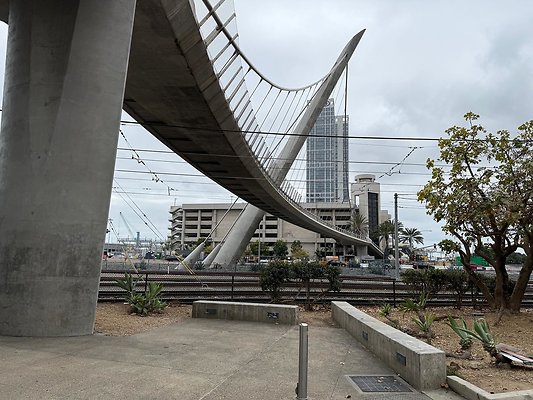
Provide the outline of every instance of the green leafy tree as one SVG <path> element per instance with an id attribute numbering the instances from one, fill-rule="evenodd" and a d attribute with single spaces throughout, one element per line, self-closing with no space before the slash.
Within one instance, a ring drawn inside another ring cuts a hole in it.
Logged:
<path id="1" fill-rule="evenodd" d="M 249 243 L 248 247 L 250 251 L 251 255 L 257 256 L 258 255 L 260 243 L 256 240 Z"/>
<path id="2" fill-rule="evenodd" d="M 300 241 L 296 240 L 292 242 L 291 247 L 291 254 L 293 258 L 298 259 L 308 259 L 309 257 L 309 253 L 303 249 L 303 247 Z"/>
<path id="3" fill-rule="evenodd" d="M 291 278 L 291 270 L 289 265 L 286 261 L 278 260 L 274 260 L 266 265 L 261 271 L 260 278 L 260 283 L 262 290 L 269 292 L 273 303 L 281 299 L 281 293 L 284 282 L 285 283 Z"/>
<path id="4" fill-rule="evenodd" d="M 281 239 L 279 239 L 274 243 L 273 248 L 273 252 L 275 257 L 279 258 L 283 258 L 287 256 L 288 252 L 288 246 L 286 241 Z"/>
<path id="5" fill-rule="evenodd" d="M 440 156 L 438 160 L 427 160 L 427 166 L 431 173 L 431 179 L 418 194 L 418 199 L 424 203 L 428 213 L 438 222 L 443 223 L 443 231 L 455 239 L 439 243 L 442 250 L 459 253 L 465 270 L 484 296 L 491 307 L 518 312 L 533 268 L 533 154 L 530 148 L 533 137 L 533 120 L 520 126 L 518 134 L 512 137 L 508 131 L 500 131 L 495 134 L 489 133 L 476 122 L 479 116 L 469 112 L 465 116 L 468 127 L 453 126 L 446 131 L 448 138 L 439 140 Z M 506 289 L 509 285 L 509 277 L 506 267 L 506 260 L 520 247 L 524 250 L 526 257 L 512 294 L 508 294 Z M 470 267 L 470 261 L 473 255 L 478 255 L 485 259 L 495 272 L 496 288 L 492 292 L 483 281 Z"/>
<path id="6" fill-rule="evenodd" d="M 208 244 L 210 245 L 205 246 L 203 252 L 204 250 L 204 254 L 207 255 L 211 253 L 213 249 L 213 244 Z"/>
<path id="7" fill-rule="evenodd" d="M 207 246 L 210 242 L 210 240 L 207 240 L 207 243 L 205 237 L 199 237 L 194 244 L 194 247 L 196 247 L 200 245 L 205 242 Z"/>

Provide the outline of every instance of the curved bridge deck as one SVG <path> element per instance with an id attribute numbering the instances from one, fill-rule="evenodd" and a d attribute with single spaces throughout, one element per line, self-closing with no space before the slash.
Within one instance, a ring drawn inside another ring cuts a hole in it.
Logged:
<path id="1" fill-rule="evenodd" d="M 138 2 L 135 20 L 124 102 L 124 109 L 146 129 L 181 157 L 211 179 L 246 201 L 267 212 L 295 224 L 334 238 L 342 243 L 369 244 L 366 240 L 354 237 L 352 233 L 339 231 L 304 212 L 270 181 L 244 138 L 227 102 L 211 63 L 188 1 L 182 0 L 162 2 L 155 0 Z M 379 249 L 371 247 L 371 253 L 379 253 Z"/>

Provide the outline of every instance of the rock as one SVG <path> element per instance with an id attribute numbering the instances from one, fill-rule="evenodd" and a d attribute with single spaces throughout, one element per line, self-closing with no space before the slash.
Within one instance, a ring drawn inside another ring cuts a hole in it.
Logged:
<path id="1" fill-rule="evenodd" d="M 461 369 L 461 366 L 457 363 L 453 361 L 451 362 L 450 362 L 449 366 L 458 370 L 459 369 Z"/>
<path id="2" fill-rule="evenodd" d="M 479 370 L 483 368 L 484 368 L 483 364 L 479 362 L 471 362 L 469 366 L 471 369 L 475 370 Z"/>

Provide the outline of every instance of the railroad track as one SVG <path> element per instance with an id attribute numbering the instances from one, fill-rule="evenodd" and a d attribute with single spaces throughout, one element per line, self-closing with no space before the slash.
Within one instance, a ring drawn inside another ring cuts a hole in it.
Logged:
<path id="1" fill-rule="evenodd" d="M 159 271 L 140 271 L 138 286 L 138 291 L 146 290 L 148 282 L 157 282 L 163 285 L 162 296 L 164 300 L 189 304 L 197 300 L 207 300 L 261 302 L 266 303 L 270 301 L 269 294 L 261 289 L 259 282 L 259 274 L 251 272 L 237 272 L 195 271 L 195 276 L 183 271 L 172 271 L 168 273 L 163 273 Z M 311 282 L 311 299 L 320 296 L 318 303 L 328 303 L 332 301 L 346 301 L 355 305 L 377 305 L 385 303 L 398 304 L 409 297 L 413 297 L 413 293 L 410 287 L 402 282 L 389 277 L 341 275 L 342 283 L 341 292 L 322 293 L 327 289 L 327 282 L 315 280 Z M 117 286 L 115 280 L 124 276 L 124 271 L 120 270 L 102 271 L 99 292 L 99 301 L 121 301 L 125 292 Z M 283 302 L 303 303 L 306 299 L 306 293 L 298 283 L 287 283 L 281 292 Z M 452 306 L 456 304 L 456 294 L 451 292 L 439 292 L 427 304 L 434 306 Z M 463 297 L 462 302 L 463 306 L 482 305 L 486 302 L 480 293 L 469 293 Z M 533 308 L 533 284 L 529 283 L 522 305 L 526 308 Z"/>

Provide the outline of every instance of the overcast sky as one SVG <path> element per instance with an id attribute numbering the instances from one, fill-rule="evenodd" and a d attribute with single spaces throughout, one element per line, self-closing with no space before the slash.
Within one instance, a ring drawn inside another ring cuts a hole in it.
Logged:
<path id="1" fill-rule="evenodd" d="M 532 1 L 479 1 L 365 0 L 235 0 L 240 46 L 254 65 L 268 77 L 282 86 L 297 87 L 315 81 L 327 72 L 348 40 L 363 28 L 367 30 L 349 65 L 348 112 L 350 119 L 350 136 L 368 136 L 390 138 L 383 140 L 350 139 L 350 182 L 357 173 L 373 173 L 379 177 L 390 170 L 389 162 L 399 162 L 416 146 L 405 164 L 379 179 L 382 191 L 382 207 L 393 213 L 393 193 L 400 193 L 399 218 L 406 227 L 420 228 L 429 246 L 444 237 L 438 227 L 415 200 L 414 193 L 430 178 L 423 164 L 427 158 L 438 156 L 436 141 L 403 141 L 394 138 L 439 138 L 447 127 L 461 123 L 463 114 L 471 110 L 481 115 L 481 122 L 490 130 L 508 129 L 515 132 L 517 125 L 533 118 L 533 58 Z M 117 170 L 139 170 L 147 174 L 116 172 L 117 184 L 130 193 L 129 203 L 134 202 L 156 226 L 160 234 L 167 236 L 170 205 L 201 202 L 230 202 L 233 196 L 207 179 L 196 176 L 198 172 L 171 154 L 139 152 L 148 167 L 131 160 L 132 152 L 125 150 L 118 150 Z M 122 237 L 129 234 L 118 213 L 122 212 L 134 232 L 140 231 L 142 236 L 157 238 L 119 194 L 112 194 L 110 217 Z M 140 127 L 122 126 L 126 139 L 135 149 L 166 149 Z M 164 183 L 152 181 L 150 171 L 180 174 L 175 176 L 159 174 Z M 121 138 L 118 147 L 127 148 L 128 144 Z M 4 43 L 6 30 L 4 25 L 0 31 Z"/>

